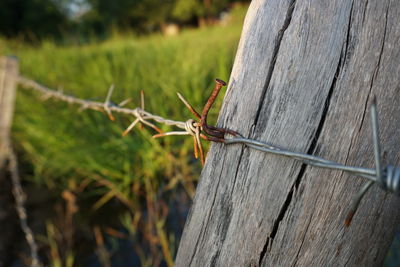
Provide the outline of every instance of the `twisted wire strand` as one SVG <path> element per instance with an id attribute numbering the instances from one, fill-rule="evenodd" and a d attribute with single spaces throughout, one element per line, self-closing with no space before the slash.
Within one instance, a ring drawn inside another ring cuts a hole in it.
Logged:
<path id="1" fill-rule="evenodd" d="M 84 109 L 90 109 L 98 111 L 103 111 L 105 106 L 112 112 L 123 114 L 132 115 L 140 119 L 146 120 L 150 120 L 170 126 L 174 126 L 181 129 L 185 129 L 185 122 L 172 120 L 164 118 L 146 111 L 138 107 L 134 109 L 124 108 L 111 103 L 110 101 L 102 102 L 81 99 L 70 95 L 65 94 L 61 91 L 57 91 L 49 88 L 38 83 L 30 79 L 20 76 L 18 79 L 18 83 L 24 88 L 28 89 L 32 89 L 42 94 L 47 98 L 52 98 L 57 99 L 70 104 L 75 104 L 79 105 Z"/>
<path id="2" fill-rule="evenodd" d="M 260 151 L 288 157 L 299 161 L 305 164 L 318 167 L 343 171 L 368 179 L 369 181 L 379 183 L 385 190 L 390 191 L 400 196 L 400 166 L 387 165 L 382 172 L 382 183 L 379 182 L 375 169 L 345 165 L 316 156 L 302 153 L 300 152 L 295 152 L 278 147 L 268 143 L 261 142 L 256 140 L 239 137 L 238 138 L 234 137 L 234 138 L 225 139 L 225 144 L 230 144 L 241 143 L 247 145 L 247 146 Z"/>
<path id="3" fill-rule="evenodd" d="M 385 169 L 384 173 L 383 174 L 383 188 L 388 191 L 392 192 L 397 195 L 400 196 L 400 166 L 398 166 L 388 165 Z"/>
<path id="4" fill-rule="evenodd" d="M 375 170 L 373 169 L 365 168 L 361 167 L 349 166 L 345 165 L 319 157 L 312 155 L 292 151 L 281 148 L 268 143 L 261 142 L 256 140 L 241 137 L 239 138 L 231 138 L 225 140 L 225 144 L 242 143 L 254 149 L 265 152 L 284 156 L 292 158 L 296 160 L 300 161 L 305 164 L 314 166 L 319 167 L 331 169 L 346 171 L 351 173 L 368 179 L 376 183 Z"/>

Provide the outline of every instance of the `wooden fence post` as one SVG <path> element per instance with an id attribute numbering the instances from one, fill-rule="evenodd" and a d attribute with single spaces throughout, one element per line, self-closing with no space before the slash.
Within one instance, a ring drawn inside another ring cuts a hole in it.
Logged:
<path id="1" fill-rule="evenodd" d="M 238 50 L 218 125 L 235 130 L 247 137 L 271 143 L 296 151 L 305 152 L 350 165 L 374 167 L 369 108 L 374 95 L 377 96 L 384 164 L 400 165 L 400 66 L 399 62 L 400 50 L 400 1 L 378 0 L 335 0 L 329 1 L 253 0 L 248 10 Z M 381 266 L 400 222 L 399 199 L 375 186 L 367 193 L 349 228 L 343 226 L 352 198 L 366 180 L 341 172 L 307 166 L 290 159 L 253 150 L 241 145 L 212 144 L 196 192 L 194 202 L 186 223 L 176 259 L 177 266 Z"/>
<path id="2" fill-rule="evenodd" d="M 16 83 L 18 75 L 18 62 L 16 58 L 10 57 L 0 57 L 0 227 L 1 231 L 0 246 L 0 266 L 7 266 L 11 264 L 13 260 L 11 256 L 16 240 L 18 240 L 19 229 L 17 222 L 18 218 L 15 212 L 15 202 L 12 193 L 12 186 L 6 166 L 7 160 L 9 156 L 10 137 L 10 133 L 14 109 L 14 105 L 16 92 Z"/>
<path id="3" fill-rule="evenodd" d="M 18 60 L 13 57 L 1 57 L 0 60 L 0 170 L 4 168 L 4 166 L 7 156 L 10 137 L 10 133 L 12 122 L 14 109 L 14 105 L 16 93 L 16 86 L 18 75 Z"/>

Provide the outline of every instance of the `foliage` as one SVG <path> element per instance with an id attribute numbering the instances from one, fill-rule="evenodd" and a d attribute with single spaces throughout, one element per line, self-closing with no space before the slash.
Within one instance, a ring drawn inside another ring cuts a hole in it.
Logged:
<path id="1" fill-rule="evenodd" d="M 53 0 L 2 0 L 0 3 L 0 33 L 9 37 L 19 35 L 25 35 L 32 39 L 47 37 L 59 37 L 66 28 L 67 26 L 67 19 L 65 15 Z"/>
<path id="2" fill-rule="evenodd" d="M 137 1 L 121 0 L 110 1 L 106 0 L 87 0 L 92 8 L 89 12 L 82 17 L 82 23 L 87 23 L 90 25 L 94 25 L 98 31 L 104 31 L 115 28 L 125 30 L 133 29 L 137 31 L 151 31 L 156 26 L 167 20 L 173 4 L 173 0 L 158 1 L 160 0 L 141 0 Z"/>
<path id="3" fill-rule="evenodd" d="M 84 236 L 95 236 L 96 246 L 103 247 L 101 235 L 107 236 L 107 241 L 117 245 L 116 239 L 126 238 L 132 243 L 141 262 L 156 265 L 162 261 L 171 263 L 176 251 L 190 199 L 194 194 L 195 185 L 201 169 L 200 163 L 194 159 L 192 140 L 186 137 L 169 137 L 158 140 L 151 138 L 152 130 L 136 128 L 128 137 L 122 138 L 121 134 L 133 118 L 119 116 L 113 123 L 101 112 L 89 111 L 78 112 L 75 107 L 50 100 L 43 102 L 34 93 L 18 90 L 14 129 L 14 141 L 18 145 L 20 157 L 25 163 L 25 178 L 49 189 L 57 200 L 51 202 L 61 206 L 47 224 L 47 241 L 52 251 L 50 255 L 58 254 L 56 262 L 83 259 L 81 246 Z M 175 95 L 180 91 L 198 110 L 202 107 L 214 84 L 214 78 L 228 79 L 240 32 L 244 11 L 242 7 L 236 10 L 229 26 L 210 27 L 199 30 L 187 30 L 178 36 L 167 38 L 157 35 L 139 38 L 121 37 L 102 43 L 82 46 L 60 47 L 50 42 L 45 42 L 39 47 L 34 48 L 23 44 L 16 44 L 7 47 L 5 52 L 18 55 L 22 74 L 52 88 L 64 87 L 67 92 L 83 98 L 104 99 L 110 85 L 115 83 L 113 101 L 118 102 L 129 97 L 133 99 L 130 108 L 139 105 L 139 91 L 144 89 L 146 109 L 156 114 L 178 120 L 185 120 L 192 117 Z M 66 233 L 80 233 L 66 238 L 56 239 Z M 215 120 L 218 107 L 209 115 Z M 101 255 L 103 259 L 108 257 L 103 248 Z"/>
<path id="4" fill-rule="evenodd" d="M 125 0 L 1 0 L 0 5 L 0 34 L 9 37 L 21 36 L 31 41 L 50 39 L 61 41 L 69 38 L 84 39 L 90 36 L 100 37 L 110 35 L 113 31 L 124 32 L 149 33 L 159 30 L 166 24 L 171 22 L 180 23 L 181 25 L 196 24 L 199 20 L 217 17 L 220 12 L 227 9 L 234 0 Z"/>
<path id="5" fill-rule="evenodd" d="M 233 1 L 225 0 L 216 1 L 204 0 L 176 0 L 175 3 L 172 15 L 173 18 L 181 22 L 189 21 L 194 18 L 197 19 L 201 18 L 205 18 L 214 16 L 218 16 L 218 13 L 228 8 L 230 2 Z"/>
<path id="6" fill-rule="evenodd" d="M 198 17 L 204 14 L 203 13 L 202 7 L 199 1 L 197 0 L 176 0 L 176 4 L 172 12 L 172 16 L 178 20 L 181 21 L 188 21 L 194 17 Z"/>

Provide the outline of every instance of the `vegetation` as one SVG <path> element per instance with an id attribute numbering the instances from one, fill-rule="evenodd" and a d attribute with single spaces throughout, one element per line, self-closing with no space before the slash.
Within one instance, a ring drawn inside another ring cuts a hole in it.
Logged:
<path id="1" fill-rule="evenodd" d="M 118 261 L 118 255 L 112 256 L 122 245 L 122 239 L 135 248 L 136 255 L 144 265 L 172 264 L 188 209 L 201 168 L 200 162 L 194 159 L 192 139 L 185 137 L 168 137 L 161 139 L 152 139 L 152 129 L 138 127 L 125 138 L 120 135 L 132 121 L 131 117 L 116 116 L 117 120 L 113 122 L 100 112 L 90 111 L 79 112 L 76 107 L 50 100 L 42 102 L 36 94 L 20 89 L 18 93 L 13 134 L 23 167 L 24 178 L 35 184 L 28 199 L 36 206 L 54 203 L 48 215 L 37 215 L 36 220 L 42 222 L 34 232 L 41 232 L 41 254 L 55 265 L 85 265 L 83 259 L 94 253 L 93 247 L 87 247 L 87 243 L 95 243 L 98 259 L 105 265 L 111 261 Z M 245 7 L 236 7 L 228 26 L 218 26 L 183 31 L 180 35 L 166 38 L 160 35 L 153 35 L 146 37 L 120 36 L 102 43 L 79 46 L 60 47 L 51 42 L 45 42 L 37 47 L 10 41 L 0 41 L 1 53 L 14 54 L 20 58 L 20 68 L 22 74 L 52 88 L 64 88 L 67 92 L 83 98 L 93 98 L 103 100 L 111 84 L 115 85 L 113 101 L 118 102 L 128 98 L 134 99 L 128 106 L 135 107 L 140 103 L 140 90 L 144 90 L 146 110 L 172 119 L 183 120 L 191 118 L 191 114 L 177 98 L 176 92 L 181 92 L 197 109 L 201 108 L 213 87 L 215 78 L 228 79 L 240 34 Z M 47 189 L 49 197 L 38 197 L 44 189 L 38 189 L 38 185 Z M 218 107 L 209 116 L 216 119 Z"/>
<path id="2" fill-rule="evenodd" d="M 0 34 L 9 37 L 14 37 L 22 34 L 31 39 L 35 39 L 36 37 L 46 37 L 51 36 L 56 38 L 60 36 L 61 31 L 67 27 L 67 17 L 57 5 L 51 0 L 39 0 L 35 1 L 29 0 L 2 0 L 0 3 Z"/>
<path id="3" fill-rule="evenodd" d="M 0 34 L 9 37 L 17 37 L 34 42 L 45 39 L 57 40 L 58 42 L 70 39 L 79 41 L 86 40 L 90 37 L 103 38 L 116 31 L 121 32 L 149 33 L 160 30 L 168 23 L 178 23 L 182 25 L 189 25 L 208 24 L 217 18 L 222 11 L 226 11 L 236 0 L 118 0 L 1 0 L 0 5 Z"/>

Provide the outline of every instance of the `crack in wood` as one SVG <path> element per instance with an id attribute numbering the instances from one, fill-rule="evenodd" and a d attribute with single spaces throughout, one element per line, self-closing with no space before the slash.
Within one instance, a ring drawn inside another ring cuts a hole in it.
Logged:
<path id="1" fill-rule="evenodd" d="M 362 25 L 364 25 L 366 12 L 367 8 L 368 8 L 369 0 L 366 0 L 364 7 L 363 14 Z"/>
<path id="2" fill-rule="evenodd" d="M 193 264 L 192 263 L 195 257 L 200 240 L 204 240 L 204 236 L 207 231 L 202 229 L 207 229 L 208 225 L 208 224 L 210 221 L 211 212 L 213 209 L 218 191 L 219 185 L 221 180 L 220 178 L 222 173 L 224 169 L 222 167 L 218 176 L 215 177 L 219 177 L 214 195 L 214 197 L 210 208 L 208 213 L 206 222 L 205 227 L 203 223 L 202 226 L 200 233 L 202 233 L 202 235 L 197 238 L 195 246 L 193 250 L 193 254 L 191 256 L 190 263 L 189 261 L 189 266 Z M 224 155 L 222 166 L 225 166 L 225 161 L 226 157 Z"/>
<path id="3" fill-rule="evenodd" d="M 345 65 L 341 63 L 346 61 L 348 48 L 350 41 L 350 30 L 352 19 L 352 12 L 350 10 L 349 24 L 346 37 L 346 41 L 344 47 L 342 55 L 341 56 L 337 68 L 328 96 L 326 100 L 324 110 L 317 130 L 315 134 L 315 138 L 309 149 L 308 154 L 312 153 L 315 147 L 318 140 L 319 135 L 322 130 L 329 106 L 329 103 L 342 67 Z M 298 187 L 304 174 L 306 169 L 306 165 L 302 165 L 301 169 L 294 185 L 294 186 L 289 193 L 285 202 L 280 212 L 276 221 L 275 221 L 273 230 L 268 238 L 260 258 L 259 263 L 261 263 L 265 255 L 268 250 L 268 246 L 271 245 L 279 227 L 279 224 L 283 218 L 290 204 L 291 200 L 293 196 L 293 189 Z M 387 9 L 386 15 L 386 19 L 381 51 L 379 57 L 377 65 L 375 69 L 374 74 L 371 81 L 370 92 L 371 92 L 373 84 L 379 70 L 381 59 L 383 53 L 386 34 L 387 29 L 388 13 Z M 364 110 L 363 115 L 363 119 L 367 112 L 366 110 L 368 99 L 367 99 Z M 353 2 L 352 4 L 351 10 L 353 9 Z M 368 96 L 369 97 L 371 93 L 369 93 Z M 296 255 L 296 260 L 298 257 Z"/>
<path id="4" fill-rule="evenodd" d="M 239 168 L 241 163 L 244 152 L 245 145 L 242 145 L 240 154 L 237 166 L 236 167 L 235 176 L 233 181 L 233 185 L 231 193 L 232 196 L 233 194 L 233 192 L 235 188 L 237 177 L 239 172 Z"/>
<path id="5" fill-rule="evenodd" d="M 226 213 L 224 217 L 227 220 L 225 221 L 223 226 L 218 228 L 225 229 L 220 240 L 222 244 L 223 243 L 224 243 L 229 226 L 231 221 L 232 213 L 231 209 L 228 209 L 229 211 L 229 217 Z M 243 145 L 241 148 L 241 150 L 237 166 L 236 167 L 235 176 L 233 182 L 232 190 L 228 196 L 230 196 L 229 200 L 231 201 L 232 200 L 231 196 L 233 195 L 233 190 L 234 190 L 237 178 L 239 172 L 238 172 L 243 155 L 245 146 Z M 215 254 L 212 256 L 211 261 L 211 266 L 216 266 L 217 261 L 220 254 L 220 250 L 217 250 Z M 228 213 L 228 211 L 224 209 L 224 211 Z M 228 205 L 224 205 L 225 208 Z"/>
<path id="6" fill-rule="evenodd" d="M 307 164 L 302 164 L 299 171 L 298 175 L 287 196 L 273 225 L 271 233 L 267 239 L 260 255 L 259 261 L 259 265 L 260 265 L 268 250 L 268 246 L 271 245 L 272 246 L 273 241 L 277 233 L 279 226 L 285 215 L 288 209 L 292 199 L 294 193 L 298 187 L 304 175 L 307 168 Z M 313 154 L 314 151 L 317 145 L 318 140 L 322 131 L 326 119 L 334 89 L 335 89 L 337 80 L 341 72 L 343 66 L 342 62 L 344 62 L 346 56 L 342 49 L 334 76 L 325 101 L 320 121 L 313 137 L 310 145 L 308 151 L 307 149 L 307 154 Z"/>
<path id="7" fill-rule="evenodd" d="M 267 74 L 266 81 L 261 94 L 260 100 L 253 125 L 253 126 L 257 125 L 258 120 L 261 112 L 262 107 L 264 103 L 264 99 L 269 86 L 276 63 L 277 55 L 278 55 L 282 40 L 285 32 L 289 26 L 292 18 L 294 9 L 296 4 L 296 0 L 292 0 L 289 6 L 284 23 L 283 27 L 279 31 L 277 38 L 277 40 L 269 66 L 270 66 Z M 259 265 L 261 265 L 262 260 L 266 254 L 268 249 L 269 243 L 272 245 L 272 240 L 276 233 L 277 229 L 279 223 L 283 217 L 290 202 L 293 192 L 292 193 L 293 187 L 284 203 L 283 207 L 281 208 L 277 219 L 274 223 L 272 232 L 270 236 L 266 240 L 262 250 L 260 254 L 259 261 Z"/>
<path id="8" fill-rule="evenodd" d="M 350 41 L 350 30 L 352 18 L 352 11 L 350 14 L 350 18 L 349 22 L 347 38 L 346 37 L 345 56 L 346 56 L 345 60 L 346 62 L 348 55 L 347 57 L 348 44 Z M 353 135 L 350 141 L 350 144 L 346 154 L 345 160 L 344 161 L 346 166 L 348 164 L 348 160 L 350 153 L 351 149 L 352 149 L 355 138 L 358 135 Z M 367 0 L 365 6 L 364 4 L 363 16 L 362 25 L 364 25 L 364 22 L 366 11 L 368 4 L 368 0 Z M 364 118 L 367 111 L 366 109 L 369 97 L 368 99 L 368 96 L 364 106 L 364 110 L 361 117 Z M 359 133 L 361 129 L 363 120 L 362 118 L 361 122 L 358 132 Z M 353 10 L 354 1 L 353 1 L 351 10 L 352 8 Z M 342 172 L 341 177 L 343 174 Z M 369 96 L 370 92 L 368 95 Z"/>
<path id="9" fill-rule="evenodd" d="M 347 30 L 346 41 L 344 47 L 344 57 L 343 64 L 347 63 L 346 62 L 346 59 L 350 59 L 349 58 L 347 55 L 349 49 L 350 43 L 351 38 L 350 37 L 352 20 L 352 16 L 354 4 L 354 2 L 353 0 L 351 5 L 350 12 L 348 27 Z"/>
<path id="10" fill-rule="evenodd" d="M 267 74 L 266 81 L 262 90 L 259 103 L 257 112 L 256 113 L 253 125 L 257 125 L 258 120 L 261 112 L 262 107 L 264 103 L 264 99 L 270 83 L 274 69 L 275 69 L 276 61 L 279 51 L 284 34 L 290 24 L 295 6 L 296 2 L 296 0 L 292 0 L 289 5 L 288 11 L 287 11 L 284 23 L 281 29 L 280 29 L 276 38 L 276 41 L 271 59 L 271 60 Z"/>
<path id="11" fill-rule="evenodd" d="M 306 236 L 310 225 L 312 220 L 312 216 L 310 216 L 308 223 L 304 232 L 304 235 L 303 235 L 301 243 L 297 253 L 296 254 L 295 259 L 292 265 L 293 267 L 296 266 L 297 266 L 297 262 L 299 258 L 300 253 L 304 243 L 305 239 Z"/>
<path id="12" fill-rule="evenodd" d="M 371 80 L 369 91 L 367 98 L 367 100 L 365 103 L 363 117 L 362 116 L 360 127 L 358 131 L 360 132 L 361 128 L 363 124 L 364 123 L 367 106 L 371 94 L 375 79 L 378 73 L 380 67 L 381 61 L 382 56 L 385 45 L 386 33 L 387 31 L 388 15 L 390 3 L 390 0 L 389 2 L 386 10 L 385 19 L 385 24 L 383 34 L 381 50 L 380 51 L 378 61 L 373 73 Z"/>

